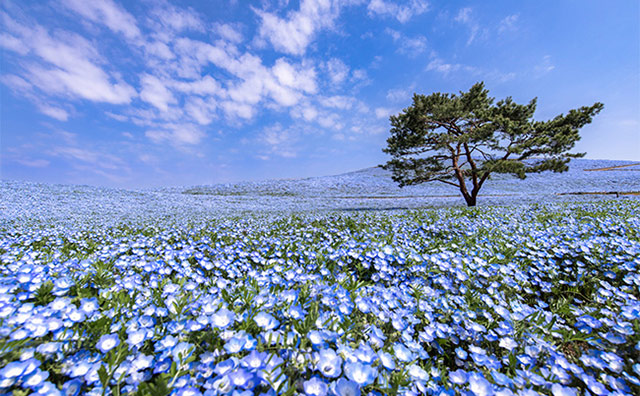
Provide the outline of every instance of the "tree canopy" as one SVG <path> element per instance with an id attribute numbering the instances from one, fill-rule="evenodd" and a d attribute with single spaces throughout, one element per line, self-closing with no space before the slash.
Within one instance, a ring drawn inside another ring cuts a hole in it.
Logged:
<path id="1" fill-rule="evenodd" d="M 414 93 L 413 104 L 397 115 L 391 116 L 391 134 L 383 151 L 393 157 L 383 167 L 392 171 L 393 178 L 401 187 L 426 182 L 437 181 L 458 187 L 468 206 L 475 206 L 478 192 L 492 173 L 511 174 L 523 180 L 528 173 L 548 171 L 561 172 L 567 171 L 570 158 L 582 157 L 586 153 L 568 153 L 580 138 L 579 129 L 593 121 L 593 117 L 603 109 L 603 104 L 598 102 L 592 105 L 570 110 L 566 115 L 561 114 L 548 121 L 537 121 L 533 119 L 537 101 L 536 97 L 527 104 L 516 104 L 510 96 L 495 103 L 482 82 L 473 85 L 469 91 L 457 94 L 435 93 L 427 96 Z"/>

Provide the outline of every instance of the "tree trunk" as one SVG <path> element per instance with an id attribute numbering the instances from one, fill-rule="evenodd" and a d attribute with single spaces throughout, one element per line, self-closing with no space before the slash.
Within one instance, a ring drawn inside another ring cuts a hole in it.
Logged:
<path id="1" fill-rule="evenodd" d="M 476 196 L 467 194 L 465 195 L 464 196 L 465 200 L 469 208 L 470 207 L 474 207 L 476 204 Z"/>

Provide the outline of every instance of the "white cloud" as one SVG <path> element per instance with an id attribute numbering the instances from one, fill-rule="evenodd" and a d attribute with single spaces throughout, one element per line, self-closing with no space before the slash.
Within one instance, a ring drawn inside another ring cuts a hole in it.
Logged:
<path id="1" fill-rule="evenodd" d="M 188 31 L 188 30 L 201 32 L 205 30 L 205 24 L 199 14 L 191 8 L 179 8 L 174 6 L 167 2 L 162 2 L 164 3 L 153 9 L 151 13 L 153 22 L 158 22 L 165 27 L 177 32 Z"/>
<path id="2" fill-rule="evenodd" d="M 205 135 L 203 131 L 198 127 L 192 124 L 168 124 L 162 129 L 153 129 L 145 131 L 145 135 L 154 142 L 157 143 L 169 142 L 178 147 L 183 147 L 186 145 L 195 145 L 201 142 Z"/>
<path id="3" fill-rule="evenodd" d="M 334 85 L 338 85 L 343 83 L 347 79 L 350 70 L 348 66 L 341 60 L 337 58 L 332 58 L 328 61 L 327 61 L 325 66 L 328 72 L 330 80 Z"/>
<path id="4" fill-rule="evenodd" d="M 403 88 L 391 89 L 387 91 L 386 99 L 390 101 L 395 102 L 408 101 L 412 99 L 412 95 L 415 90 L 415 84 L 413 84 L 407 88 Z"/>
<path id="5" fill-rule="evenodd" d="M 68 8 L 76 12 L 92 22 L 96 23 L 103 24 L 116 33 L 120 33 L 129 39 L 134 39 L 140 36 L 140 31 L 136 24 L 136 19 L 123 8 L 116 4 L 111 0 L 93 0 L 89 1 L 83 0 L 63 0 L 62 3 Z"/>
<path id="6" fill-rule="evenodd" d="M 276 62 L 272 69 L 273 74 L 275 75 L 279 83 L 285 86 L 307 93 L 314 93 L 317 91 L 315 70 L 311 68 L 296 67 L 288 63 L 284 58 L 280 58 Z"/>
<path id="7" fill-rule="evenodd" d="M 380 107 L 375 109 L 375 112 L 376 118 L 380 119 L 384 119 L 389 118 L 389 116 L 395 112 L 394 110 L 389 108 Z"/>
<path id="8" fill-rule="evenodd" d="M 198 80 L 186 81 L 178 81 L 176 80 L 172 81 L 172 87 L 177 90 L 186 93 L 201 95 L 212 95 L 225 96 L 226 92 L 222 87 L 219 82 L 209 75 L 205 75 L 204 77 Z"/>
<path id="9" fill-rule="evenodd" d="M 0 36 L 0 47 L 4 48 L 11 51 L 16 52 L 24 56 L 29 52 L 29 48 L 23 45 L 22 40 L 12 35 L 3 32 Z"/>
<path id="10" fill-rule="evenodd" d="M 545 55 L 540 63 L 534 67 L 534 73 L 539 77 L 544 75 L 554 70 L 556 66 L 552 63 L 551 56 L 549 55 Z"/>
<path id="11" fill-rule="evenodd" d="M 363 69 L 357 69 L 352 72 L 351 83 L 356 83 L 362 85 L 368 85 L 371 81 L 369 78 L 367 71 Z"/>
<path id="12" fill-rule="evenodd" d="M 319 102 L 325 107 L 339 109 L 344 110 L 348 110 L 353 108 L 357 101 L 356 99 L 352 97 L 336 95 L 337 96 L 326 97 L 320 98 Z"/>
<path id="13" fill-rule="evenodd" d="M 322 117 L 318 119 L 318 124 L 324 128 L 329 129 L 335 131 L 343 129 L 344 125 L 340 121 L 340 117 L 336 114 L 327 114 Z"/>
<path id="14" fill-rule="evenodd" d="M 62 95 L 84 99 L 97 102 L 105 102 L 115 104 L 122 104 L 129 103 L 136 93 L 132 87 L 119 79 L 114 79 L 97 64 L 104 62 L 91 43 L 76 34 L 60 31 L 53 37 L 42 27 L 38 25 L 28 27 L 20 24 L 3 14 L 3 22 L 9 22 L 6 26 L 13 30 L 14 37 L 20 41 L 22 47 L 35 56 L 40 62 L 33 61 L 26 63 L 21 78 L 45 92 L 54 95 Z"/>
<path id="15" fill-rule="evenodd" d="M 317 32 L 321 29 L 332 26 L 339 13 L 340 3 L 329 0 L 302 0 L 300 4 L 300 10 L 289 12 L 286 18 L 281 18 L 274 14 L 261 10 L 253 9 L 261 19 L 259 31 L 259 35 L 261 39 L 269 41 L 276 50 L 293 55 L 303 55 Z"/>
<path id="16" fill-rule="evenodd" d="M 217 107 L 217 103 L 212 97 L 207 100 L 197 97 L 193 97 L 188 99 L 184 107 L 186 113 L 199 123 L 201 125 L 208 125 L 216 118 L 215 113 Z"/>
<path id="17" fill-rule="evenodd" d="M 384 31 L 391 36 L 393 40 L 398 46 L 398 52 L 406 55 L 410 57 L 415 57 L 422 53 L 426 50 L 427 46 L 427 40 L 424 36 L 408 37 L 397 31 L 389 28 Z"/>
<path id="18" fill-rule="evenodd" d="M 470 23 L 471 21 L 471 16 L 472 10 L 469 6 L 464 8 L 460 9 L 456 17 L 455 18 L 456 21 L 462 23 Z"/>
<path id="19" fill-rule="evenodd" d="M 129 120 L 129 117 L 120 114 L 116 114 L 108 111 L 104 113 L 104 114 L 113 119 L 121 122 L 125 122 Z"/>
<path id="20" fill-rule="evenodd" d="M 297 64 L 289 62 L 283 58 L 277 59 L 272 67 L 268 68 L 262 63 L 262 59 L 250 53 L 239 54 L 234 47 L 226 47 L 220 43 L 213 45 L 196 40 L 180 39 L 177 44 L 178 53 L 181 61 L 187 64 L 189 68 L 198 70 L 210 62 L 229 73 L 233 77 L 226 81 L 225 87 L 220 91 L 219 96 L 225 100 L 220 103 L 221 108 L 229 118 L 235 118 L 250 119 L 256 114 L 256 105 L 268 99 L 273 101 L 266 103 L 280 107 L 290 107 L 298 104 L 305 94 L 314 94 L 317 90 L 315 69 L 304 62 Z"/>
<path id="21" fill-rule="evenodd" d="M 243 41 L 243 37 L 239 30 L 239 28 L 230 24 L 217 24 L 214 29 L 218 35 L 232 43 L 237 44 Z"/>
<path id="22" fill-rule="evenodd" d="M 431 60 L 426 69 L 428 71 L 436 71 L 446 75 L 450 73 L 464 68 L 464 65 L 447 63 L 442 59 L 438 58 L 434 58 L 436 59 Z"/>
<path id="23" fill-rule="evenodd" d="M 369 3 L 367 8 L 370 15 L 375 14 L 385 16 L 390 16 L 397 19 L 400 23 L 405 23 L 415 16 L 421 15 L 429 10 L 429 3 L 424 0 L 412 0 L 408 1 L 403 5 L 397 4 L 396 2 L 383 0 L 371 0 Z"/>
<path id="24" fill-rule="evenodd" d="M 67 111 L 61 108 L 49 105 L 41 104 L 37 106 L 42 113 L 60 121 L 67 121 L 69 115 Z"/>
<path id="25" fill-rule="evenodd" d="M 519 19 L 519 14 L 514 14 L 508 16 L 501 20 L 501 21 L 498 27 L 498 31 L 499 33 L 514 32 L 517 30 L 517 23 Z"/>
<path id="26" fill-rule="evenodd" d="M 303 118 L 307 121 L 312 121 L 316 119 L 318 115 L 318 113 L 317 109 L 311 106 L 304 106 L 302 109 L 302 114 Z"/>
<path id="27" fill-rule="evenodd" d="M 50 161 L 43 159 L 29 160 L 31 159 L 20 158 L 15 161 L 25 166 L 37 168 L 41 168 L 46 167 L 50 164 Z"/>
<path id="28" fill-rule="evenodd" d="M 486 81 L 491 81 L 497 83 L 503 83 L 512 80 L 518 76 L 515 72 L 505 72 L 498 70 L 489 70 L 458 63 L 448 63 L 444 60 L 440 58 L 434 53 L 431 54 L 432 59 L 425 70 L 430 71 L 434 71 L 442 74 L 446 77 L 450 74 L 456 72 L 464 73 L 467 75 L 476 77 Z"/>
<path id="29" fill-rule="evenodd" d="M 165 60 L 170 60 L 175 58 L 175 56 L 167 44 L 161 41 L 155 41 L 151 42 L 147 42 L 144 46 L 147 54 Z"/>
<path id="30" fill-rule="evenodd" d="M 221 106 L 228 118 L 233 119 L 239 118 L 247 120 L 253 118 L 257 110 L 252 106 L 250 104 L 232 101 L 225 101 L 221 103 Z"/>
<path id="31" fill-rule="evenodd" d="M 480 26 L 475 20 L 472 15 L 472 8 L 468 7 L 460 9 L 458 13 L 455 18 L 455 21 L 468 26 L 470 33 L 469 37 L 467 41 L 467 45 L 469 45 L 475 40 L 477 36 L 480 31 Z"/>
<path id="32" fill-rule="evenodd" d="M 153 75 L 145 74 L 141 78 L 142 90 L 140 93 L 140 98 L 145 101 L 151 104 L 161 111 L 165 112 L 169 109 L 169 104 L 174 104 L 178 102 L 171 92 L 167 88 L 163 82 Z"/>
<path id="33" fill-rule="evenodd" d="M 125 162 L 119 157 L 90 149 L 77 146 L 54 146 L 49 152 L 50 155 L 74 160 L 90 164 L 94 167 L 97 167 L 108 170 L 121 170 L 126 167 Z"/>
<path id="34" fill-rule="evenodd" d="M 270 127 L 265 128 L 259 136 L 257 140 L 266 148 L 266 154 L 261 155 L 264 159 L 268 159 L 270 154 L 288 158 L 293 158 L 297 156 L 298 152 L 296 145 L 299 139 L 299 133 L 295 132 L 293 128 L 283 129 L 279 123 Z"/>

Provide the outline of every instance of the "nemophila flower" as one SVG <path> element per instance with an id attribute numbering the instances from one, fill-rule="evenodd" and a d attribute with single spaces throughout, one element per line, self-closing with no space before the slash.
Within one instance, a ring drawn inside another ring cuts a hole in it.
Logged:
<path id="1" fill-rule="evenodd" d="M 577 396 L 577 392 L 575 389 L 568 387 L 563 386 L 559 384 L 556 383 L 552 385 L 551 390 L 553 396 Z"/>
<path id="2" fill-rule="evenodd" d="M 176 394 L 178 396 L 201 396 L 202 394 L 199 390 L 193 387 L 186 387 L 179 389 Z"/>
<path id="3" fill-rule="evenodd" d="M 328 389 L 328 385 L 323 381 L 317 377 L 313 377 L 308 380 L 303 382 L 303 387 L 306 394 L 312 396 L 323 396 L 327 395 Z"/>
<path id="4" fill-rule="evenodd" d="M 62 396 L 62 394 L 58 388 L 53 383 L 46 381 L 41 384 L 41 385 L 37 390 L 36 394 L 40 395 L 55 396 Z"/>
<path id="5" fill-rule="evenodd" d="M 137 330 L 129 332 L 128 333 L 127 343 L 132 347 L 138 347 L 142 345 L 147 338 L 147 329 L 139 329 L 141 330 Z"/>
<path id="6" fill-rule="evenodd" d="M 348 380 L 344 378 L 340 378 L 331 384 L 331 388 L 333 393 L 337 396 L 361 396 L 360 388 L 357 383 Z"/>
<path id="7" fill-rule="evenodd" d="M 106 353 L 120 344 L 119 338 L 117 334 L 109 334 L 101 336 L 96 345 L 96 348 L 100 350 L 102 353 Z"/>
<path id="8" fill-rule="evenodd" d="M 423 382 L 428 381 L 430 377 L 428 373 L 423 369 L 417 365 L 413 364 L 408 367 L 408 373 L 414 380 Z"/>
<path id="9" fill-rule="evenodd" d="M 257 350 L 253 350 L 247 355 L 243 359 L 239 360 L 243 367 L 247 367 L 249 369 L 254 371 L 262 367 L 265 363 L 268 357 L 268 354 L 264 352 L 258 352 Z"/>
<path id="10" fill-rule="evenodd" d="M 393 348 L 396 358 L 400 361 L 405 362 L 409 362 L 413 360 L 415 358 L 413 353 L 401 343 L 396 343 Z"/>
<path id="11" fill-rule="evenodd" d="M 341 373 L 342 358 L 336 354 L 333 349 L 325 349 L 320 351 L 318 355 L 318 360 L 316 366 L 319 371 L 325 376 L 330 378 L 334 378 L 338 377 Z"/>
<path id="12" fill-rule="evenodd" d="M 233 354 L 233 353 L 237 353 L 244 349 L 244 346 L 246 341 L 244 338 L 240 337 L 236 337 L 234 336 L 225 343 L 224 348 L 227 352 Z"/>
<path id="13" fill-rule="evenodd" d="M 254 320 L 258 326 L 267 331 L 272 330 L 278 327 L 279 323 L 274 316 L 268 313 L 264 312 L 259 312 L 254 318 Z"/>
<path id="14" fill-rule="evenodd" d="M 49 372 L 37 369 L 23 379 L 23 384 L 30 388 L 34 389 L 40 387 L 45 381 L 49 376 Z"/>
<path id="15" fill-rule="evenodd" d="M 100 363 L 94 363 L 83 377 L 85 382 L 91 385 L 93 384 L 97 384 L 100 380 L 98 372 L 99 368 L 103 365 Z"/>
<path id="16" fill-rule="evenodd" d="M 248 370 L 241 368 L 239 368 L 229 374 L 228 374 L 230 379 L 234 386 L 243 388 L 244 389 L 250 389 L 254 387 L 256 382 L 256 375 Z"/>
<path id="17" fill-rule="evenodd" d="M 454 384 L 460 385 L 466 383 L 467 379 L 467 372 L 461 369 L 458 369 L 458 370 L 450 372 L 449 375 L 449 381 Z"/>
<path id="18" fill-rule="evenodd" d="M 465 350 L 459 347 L 455 349 L 456 356 L 460 359 L 464 360 L 467 358 L 468 354 Z"/>
<path id="19" fill-rule="evenodd" d="M 363 364 L 359 362 L 349 362 L 344 364 L 344 372 L 348 378 L 356 383 L 361 386 L 365 386 L 370 384 L 374 381 L 378 374 L 377 370 L 373 367 L 371 365 Z"/>
<path id="20" fill-rule="evenodd" d="M 490 396 L 495 393 L 492 384 L 484 378 L 482 374 L 478 372 L 471 372 L 468 377 L 469 385 L 469 389 L 474 395 L 479 396 Z"/>
<path id="21" fill-rule="evenodd" d="M 81 301 L 80 309 L 85 315 L 89 315 L 99 310 L 99 306 L 98 301 L 96 298 L 82 298 Z"/>
<path id="22" fill-rule="evenodd" d="M 221 309 L 211 316 L 211 325 L 217 328 L 224 329 L 232 325 L 235 320 L 235 314 L 225 308 L 221 308 Z"/>
<path id="23" fill-rule="evenodd" d="M 151 367 L 152 363 L 154 359 L 153 356 L 148 356 L 144 354 L 140 353 L 131 363 L 131 368 L 135 370 L 143 370 Z"/>
<path id="24" fill-rule="evenodd" d="M 518 345 L 518 343 L 514 341 L 511 337 L 504 337 L 500 339 L 499 346 L 506 349 L 510 351 L 513 351 Z"/>
<path id="25" fill-rule="evenodd" d="M 23 375 L 27 369 L 28 363 L 19 361 L 14 361 L 16 362 L 11 362 L 7 364 L 4 368 L 0 369 L 0 377 L 7 379 L 12 379 L 17 378 Z"/>
<path id="26" fill-rule="evenodd" d="M 582 375 L 582 379 L 587 386 L 589 390 L 595 394 L 596 395 L 600 396 L 608 394 L 609 392 L 603 384 L 595 379 L 591 376 L 587 375 Z"/>
<path id="27" fill-rule="evenodd" d="M 80 392 L 82 388 L 82 382 L 76 379 L 75 379 L 68 381 L 63 384 L 62 390 L 65 396 L 77 396 Z"/>
<path id="28" fill-rule="evenodd" d="M 494 370 L 491 371 L 491 375 L 493 378 L 495 383 L 502 386 L 509 386 L 513 384 L 513 381 L 506 375 Z"/>
<path id="29" fill-rule="evenodd" d="M 171 354 L 175 362 L 179 362 L 179 361 L 183 362 L 192 355 L 195 349 L 195 346 L 189 343 L 185 342 L 180 342 L 174 346 L 171 351 Z"/>
<path id="30" fill-rule="evenodd" d="M 392 355 L 388 353 L 383 351 L 378 351 L 378 356 L 383 367 L 384 367 L 389 370 L 393 370 L 396 368 L 396 364 L 394 360 Z"/>
<path id="31" fill-rule="evenodd" d="M 214 367 L 214 372 L 215 372 L 219 375 L 223 375 L 229 373 L 237 367 L 239 363 L 238 359 L 234 357 L 227 359 L 220 362 Z"/>
<path id="32" fill-rule="evenodd" d="M 155 344 L 155 350 L 160 351 L 173 348 L 178 342 L 178 339 L 172 336 L 173 335 L 168 335 Z"/>

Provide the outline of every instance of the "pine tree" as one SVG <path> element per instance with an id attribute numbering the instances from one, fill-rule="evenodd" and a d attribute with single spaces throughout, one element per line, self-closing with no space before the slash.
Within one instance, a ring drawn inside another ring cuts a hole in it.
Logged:
<path id="1" fill-rule="evenodd" d="M 473 85 L 469 91 L 456 94 L 433 93 L 429 96 L 414 94 L 412 105 L 397 115 L 390 117 L 391 135 L 387 140 L 388 146 L 382 150 L 393 157 L 383 167 L 392 171 L 393 180 L 401 186 L 413 185 L 425 182 L 437 181 L 458 187 L 468 206 L 475 206 L 478 193 L 492 173 L 511 174 L 523 180 L 528 173 L 536 173 L 546 171 L 563 172 L 567 170 L 570 159 L 584 156 L 585 153 L 568 153 L 580 138 L 579 129 L 591 122 L 594 116 L 603 109 L 603 104 L 598 102 L 590 106 L 571 110 L 565 115 L 561 114 L 548 121 L 533 121 L 537 98 L 526 104 L 517 104 L 509 97 L 494 104 L 494 100 L 481 82 Z"/>

